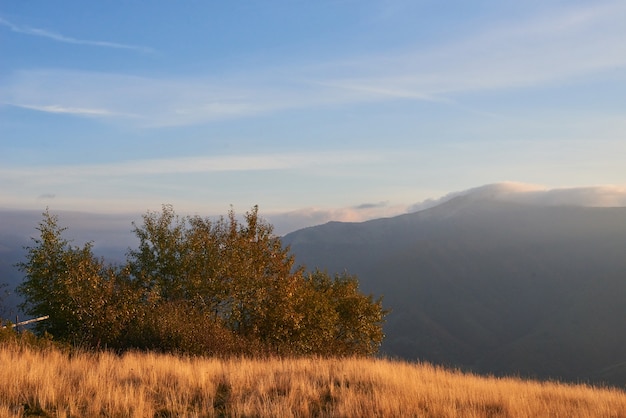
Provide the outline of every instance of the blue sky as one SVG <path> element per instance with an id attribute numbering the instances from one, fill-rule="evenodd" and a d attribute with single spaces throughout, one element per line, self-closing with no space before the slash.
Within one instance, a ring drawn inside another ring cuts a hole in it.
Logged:
<path id="1" fill-rule="evenodd" d="M 232 206 L 241 213 L 257 203 L 263 216 L 280 223 L 281 231 L 329 220 L 358 220 L 407 212 L 418 202 L 480 185 L 504 181 L 527 183 L 549 188 L 612 185 L 623 190 L 626 183 L 626 3 L 622 1 L 406 1 L 159 1 L 91 2 L 5 1 L 0 8 L 0 208 L 70 210 L 110 213 L 139 213 L 172 203 L 178 213 L 223 214 Z"/>

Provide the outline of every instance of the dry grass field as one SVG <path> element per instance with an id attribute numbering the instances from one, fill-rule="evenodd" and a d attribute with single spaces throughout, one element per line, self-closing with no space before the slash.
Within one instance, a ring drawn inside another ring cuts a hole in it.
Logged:
<path id="1" fill-rule="evenodd" d="M 130 353 L 120 356 L 108 353 L 67 354 L 55 349 L 36 350 L 6 344 L 0 351 L 0 417 L 34 416 L 67 417 L 519 417 L 626 417 L 626 392 L 615 389 L 594 388 L 589 386 L 527 381 L 511 378 L 484 378 L 428 365 L 376 359 L 332 359 L 312 358 L 263 360 L 238 358 L 228 360 L 201 358 L 190 358 L 150 353 Z"/>

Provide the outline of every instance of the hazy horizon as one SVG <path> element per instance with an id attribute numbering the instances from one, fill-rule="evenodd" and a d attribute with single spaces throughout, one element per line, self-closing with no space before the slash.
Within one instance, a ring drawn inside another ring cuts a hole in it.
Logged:
<path id="1" fill-rule="evenodd" d="M 361 222 L 379 218 L 396 216 L 431 208 L 459 196 L 468 196 L 475 199 L 508 201 L 530 205 L 551 206 L 616 207 L 626 207 L 626 188 L 613 186 L 579 187 L 552 189 L 537 185 L 508 182 L 501 182 L 479 186 L 464 190 L 453 191 L 402 207 L 390 208 L 381 203 L 341 209 L 307 208 L 285 212 L 270 212 L 259 206 L 259 215 L 273 225 L 275 233 L 281 236 L 299 229 L 322 224 L 332 221 L 345 222 Z M 3 214 L 17 215 L 9 222 L 5 221 L 5 229 L 12 230 L 17 228 L 21 230 L 30 229 L 35 232 L 36 224 L 46 208 L 60 217 L 60 223 L 68 228 L 84 241 L 97 240 L 84 234 L 100 231 L 104 235 L 126 231 L 131 241 L 132 222 L 141 223 L 141 216 L 147 212 L 161 211 L 161 206 L 146 208 L 142 211 L 121 213 L 117 212 L 65 210 L 50 205 L 39 209 L 21 209 L 0 207 L 0 220 Z M 226 215 L 231 206 L 225 207 L 223 211 L 213 213 L 187 212 L 173 205 L 174 210 L 181 216 L 188 215 L 215 218 Z M 251 208 L 232 207 L 237 215 L 242 215 Z M 19 213 L 29 214 L 25 217 L 18 217 Z"/>

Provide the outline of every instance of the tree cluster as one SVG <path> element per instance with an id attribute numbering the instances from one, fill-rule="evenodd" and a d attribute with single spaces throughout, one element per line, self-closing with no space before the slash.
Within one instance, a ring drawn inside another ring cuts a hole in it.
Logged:
<path id="1" fill-rule="evenodd" d="M 257 207 L 246 213 L 243 221 L 238 221 L 233 211 L 217 220 L 197 216 L 180 218 L 167 204 L 160 212 L 146 212 L 141 226 L 134 225 L 134 232 L 139 240 L 138 248 L 128 250 L 126 264 L 112 266 L 94 255 L 91 241 L 80 248 L 64 238 L 57 217 L 46 211 L 37 229 L 41 234 L 27 250 L 26 260 L 18 265 L 25 274 L 25 279 L 18 289 L 25 301 L 22 307 L 30 316 L 50 315 L 49 320 L 38 323 L 38 331 L 51 334 L 57 339 L 89 347 L 106 347 L 119 350 L 134 348 L 181 352 L 193 354 L 370 355 L 376 352 L 383 338 L 382 325 L 386 314 L 381 300 L 359 293 L 357 278 L 344 273 L 333 276 L 321 271 L 307 272 L 301 267 L 295 267 L 293 257 L 274 234 L 272 226 L 259 217 Z"/>

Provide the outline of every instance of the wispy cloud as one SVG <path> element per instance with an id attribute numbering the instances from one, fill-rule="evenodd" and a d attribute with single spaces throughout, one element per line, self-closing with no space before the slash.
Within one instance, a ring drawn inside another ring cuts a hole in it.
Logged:
<path id="1" fill-rule="evenodd" d="M 420 49 L 396 54 L 382 54 L 376 57 L 364 57 L 354 62 L 355 71 L 350 75 L 325 81 L 337 87 L 378 93 L 382 97 L 413 98 L 427 100 L 440 99 L 471 91 L 518 88 L 553 83 L 565 83 L 583 76 L 626 66 L 626 44 L 622 41 L 626 35 L 626 26 L 622 24 L 626 18 L 626 5 L 622 2 L 596 3 L 590 6 L 555 11 L 523 21 L 512 21 L 489 28 L 465 39 L 424 50 Z"/>
<path id="2" fill-rule="evenodd" d="M 49 113 L 72 113 L 78 116 L 99 117 L 109 120 L 115 118 L 145 127 L 182 126 L 235 117 L 247 116 L 289 106 L 290 100 L 284 97 L 279 99 L 280 91 L 266 92 L 261 88 L 234 80 L 223 79 L 219 81 L 207 78 L 163 79 L 103 73 L 58 70 L 16 71 L 5 83 L 3 98 L 4 104 Z"/>
<path id="3" fill-rule="evenodd" d="M 45 105 L 41 106 L 25 104 L 15 104 L 7 103 L 7 104 L 26 109 L 50 113 L 68 114 L 84 116 L 102 117 L 105 116 L 111 117 L 116 116 L 125 116 L 129 117 L 133 115 L 125 115 L 117 113 L 104 109 L 85 108 L 73 107 L 65 107 L 58 105 Z"/>
<path id="4" fill-rule="evenodd" d="M 219 196 L 224 201 L 245 208 L 257 202 L 265 208 L 274 205 L 284 208 L 284 203 L 276 203 L 284 192 L 278 182 L 289 183 L 291 176 L 313 178 L 313 187 L 324 186 L 329 172 L 332 171 L 334 180 L 350 174 L 364 165 L 370 165 L 389 157 L 380 152 L 311 152 L 250 155 L 233 155 L 127 161 L 107 164 L 69 164 L 65 165 L 0 167 L 0 184 L 4 185 L 1 205 L 5 207 L 40 208 L 43 200 L 55 195 L 54 204 L 55 209 L 75 209 L 112 212 L 157 209 L 164 203 L 173 203 L 183 211 L 214 211 L 216 203 L 207 196 Z M 349 208 L 342 220 L 348 220 L 347 213 L 358 214 L 360 220 L 368 211 L 381 211 L 389 208 Z M 307 186 L 299 186 L 291 195 L 294 202 L 298 201 L 297 195 L 306 194 L 302 189 Z"/>
<path id="5" fill-rule="evenodd" d="M 50 200 L 55 198 L 56 196 L 56 194 L 49 193 L 45 193 L 38 196 L 38 199 L 43 200 Z"/>
<path id="6" fill-rule="evenodd" d="M 19 25 L 0 17 L 0 25 L 9 28 L 12 32 L 33 36 L 41 37 L 58 42 L 70 44 L 82 45 L 109 48 L 132 50 L 144 53 L 150 53 L 155 52 L 154 49 L 142 46 L 133 45 L 104 41 L 80 39 L 68 36 L 66 36 L 56 32 L 44 29 L 31 27 L 23 25 Z"/>
<path id="7" fill-rule="evenodd" d="M 365 203 L 355 206 L 354 209 L 361 210 L 374 209 L 387 207 L 388 203 L 389 202 L 383 201 L 376 203 Z"/>
<path id="8" fill-rule="evenodd" d="M 245 155 L 230 155 L 210 157 L 195 157 L 128 161 L 103 164 L 65 165 L 10 168 L 0 168 L 0 179 L 20 178 L 34 180 L 38 178 L 40 182 L 48 182 L 61 183 L 70 180 L 82 182 L 98 177 L 112 178 L 117 177 L 174 174 L 205 173 L 237 171 L 255 171 L 305 169 L 313 169 L 317 167 L 325 167 L 340 164 L 344 166 L 352 164 L 370 163 L 385 158 L 378 152 L 348 152 L 344 153 L 331 152 L 306 153 L 288 153 Z"/>
<path id="9" fill-rule="evenodd" d="M 513 20 L 460 39 L 427 48 L 419 47 L 398 51 L 347 58 L 341 61 L 322 61 L 316 64 L 293 63 L 277 68 L 256 69 L 218 77 L 156 78 L 111 74 L 46 70 L 17 72 L 7 79 L 2 87 L 5 103 L 45 112 L 72 113 L 78 116 L 100 117 L 146 127 L 177 126 L 200 124 L 224 119 L 245 117 L 284 110 L 397 100 L 415 100 L 454 104 L 467 92 L 504 90 L 581 81 L 586 77 L 602 76 L 608 71 L 626 67 L 626 2 L 602 2 L 588 6 L 550 11 L 525 20 Z M 34 29 L 18 27 L 2 19 L 2 24 L 13 30 L 67 42 L 109 46 L 118 44 L 83 41 Z"/>
<path id="10" fill-rule="evenodd" d="M 323 224 L 331 221 L 348 222 L 361 222 L 378 218 L 395 216 L 406 213 L 407 207 L 403 205 L 376 205 L 368 208 L 356 207 L 330 208 L 320 208 L 310 207 L 287 212 L 272 212 L 263 214 L 275 227 L 275 232 L 281 236 L 292 231 L 310 226 Z"/>

